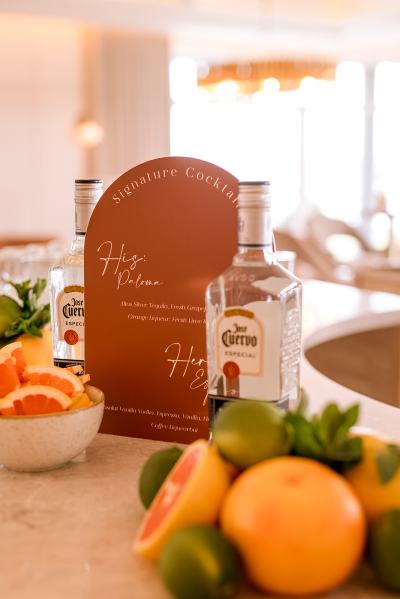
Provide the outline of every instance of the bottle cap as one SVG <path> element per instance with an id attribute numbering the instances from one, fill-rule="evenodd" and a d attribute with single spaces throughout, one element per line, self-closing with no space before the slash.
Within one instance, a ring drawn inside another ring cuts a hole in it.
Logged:
<path id="1" fill-rule="evenodd" d="M 100 198 L 103 192 L 103 181 L 100 179 L 75 179 L 75 202 L 82 204 L 96 204 Z"/>
<path id="2" fill-rule="evenodd" d="M 238 206 L 244 208 L 257 208 L 270 209 L 271 205 L 270 186 L 270 181 L 244 181 L 239 183 L 239 189 Z"/>
<path id="3" fill-rule="evenodd" d="M 270 184 L 268 181 L 247 181 L 239 183 L 238 210 L 238 240 L 240 246 L 255 247 L 272 247 L 271 211 Z"/>

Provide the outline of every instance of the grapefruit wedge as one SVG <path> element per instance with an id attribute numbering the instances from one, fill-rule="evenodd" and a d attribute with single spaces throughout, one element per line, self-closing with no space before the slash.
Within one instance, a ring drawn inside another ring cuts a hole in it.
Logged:
<path id="1" fill-rule="evenodd" d="M 16 389 L 20 386 L 20 383 L 16 368 L 14 359 L 10 353 L 6 352 L 2 352 L 0 355 L 0 397 L 3 397 Z"/>
<path id="2" fill-rule="evenodd" d="M 230 476 L 226 465 L 215 448 L 211 446 L 204 440 L 198 440 L 188 446 L 165 480 L 151 504 L 134 541 L 134 552 L 153 560 L 157 560 L 164 544 L 175 531 L 189 524 L 213 524 L 217 519 L 222 501 L 230 483 Z"/>
<path id="3" fill-rule="evenodd" d="M 26 366 L 26 362 L 23 350 L 21 341 L 17 341 L 9 344 L 0 349 L 0 356 L 4 354 L 10 354 L 15 360 L 15 365 L 19 379 L 22 380 L 22 374 Z"/>
<path id="4" fill-rule="evenodd" d="M 12 403 L 14 407 L 16 415 L 38 415 L 66 411 L 72 403 L 72 399 L 67 395 L 54 387 L 42 385 L 26 385 L 8 394 L 4 399 L 0 405 L 0 409 L 10 409 Z M 11 412 L 6 413 L 2 411 L 3 415 L 12 415 Z"/>
<path id="5" fill-rule="evenodd" d="M 17 415 L 14 405 L 14 401 L 6 398 L 2 398 L 4 399 L 0 399 L 0 414 L 10 416 L 10 415 L 14 416 Z"/>
<path id="6" fill-rule="evenodd" d="M 64 368 L 56 367 L 49 367 L 33 365 L 28 365 L 25 369 L 24 374 L 25 380 L 31 384 L 36 385 L 43 385 L 55 388 L 67 395 L 72 396 L 83 393 L 84 391 L 84 386 L 80 379 L 75 374 Z"/>

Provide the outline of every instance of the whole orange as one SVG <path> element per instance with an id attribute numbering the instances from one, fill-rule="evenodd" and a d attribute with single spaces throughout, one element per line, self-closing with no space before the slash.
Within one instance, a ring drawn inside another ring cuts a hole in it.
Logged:
<path id="1" fill-rule="evenodd" d="M 264 591 L 281 594 L 302 595 L 328 591 L 343 582 L 353 571 L 361 558 L 365 544 L 366 530 L 365 516 L 358 500 L 345 479 L 323 465 L 310 459 L 297 457 L 279 457 L 258 464 L 243 472 L 230 488 L 224 501 L 221 514 L 221 523 L 223 531 L 241 553 L 249 579 Z"/>
<path id="2" fill-rule="evenodd" d="M 390 509 L 400 508 L 400 470 L 395 471 L 391 479 L 387 481 L 382 481 L 379 475 L 378 460 L 380 456 L 384 457 L 387 456 L 390 445 L 385 439 L 369 434 L 361 434 L 363 441 L 363 458 L 358 464 L 351 468 L 346 473 L 346 477 L 351 486 L 354 490 L 365 510 L 368 520 L 374 521 Z"/>

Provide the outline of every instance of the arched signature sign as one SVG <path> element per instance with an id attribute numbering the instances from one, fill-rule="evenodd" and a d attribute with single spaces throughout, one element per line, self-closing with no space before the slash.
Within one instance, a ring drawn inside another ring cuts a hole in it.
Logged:
<path id="1" fill-rule="evenodd" d="M 105 391 L 106 408 L 101 432 L 180 442 L 186 442 L 208 435 L 204 293 L 207 284 L 228 266 L 236 249 L 236 207 L 238 182 L 231 174 L 212 164 L 195 159 L 180 157 L 167 157 L 150 161 L 133 168 L 116 180 L 105 192 L 92 215 L 85 243 L 85 368 L 91 375 L 93 383 Z"/>

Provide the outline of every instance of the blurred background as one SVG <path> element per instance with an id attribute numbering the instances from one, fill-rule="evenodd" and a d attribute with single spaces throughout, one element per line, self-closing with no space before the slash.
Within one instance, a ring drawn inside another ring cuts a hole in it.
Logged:
<path id="1" fill-rule="evenodd" d="M 0 246 L 70 238 L 73 231 L 73 180 L 79 177 L 102 177 L 107 187 L 117 176 L 138 163 L 164 155 L 186 155 L 213 162 L 242 179 L 270 179 L 273 184 L 274 223 L 279 248 L 296 251 L 299 276 L 353 283 L 362 287 L 400 292 L 400 182 L 398 165 L 400 152 L 400 2 L 394 0 L 154 0 L 0 0 L 0 136 L 1 158 L 0 199 Z"/>

